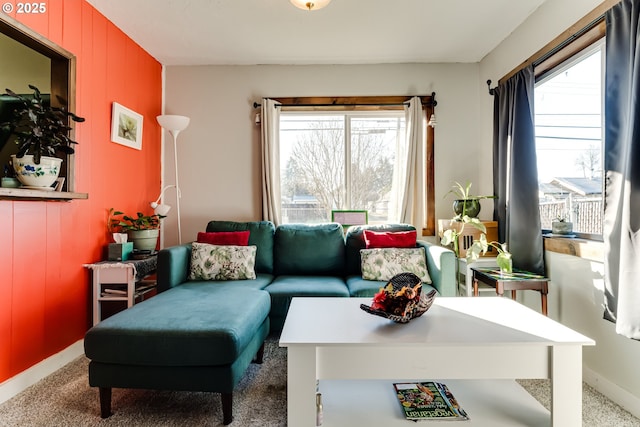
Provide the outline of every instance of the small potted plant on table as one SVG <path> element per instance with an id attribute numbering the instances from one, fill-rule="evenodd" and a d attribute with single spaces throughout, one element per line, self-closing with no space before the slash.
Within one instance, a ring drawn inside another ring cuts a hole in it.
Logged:
<path id="1" fill-rule="evenodd" d="M 129 216 L 120 211 L 115 211 L 111 208 L 110 215 L 110 224 L 112 227 L 116 225 L 127 232 L 128 240 L 133 242 L 134 250 L 139 252 L 144 251 L 155 252 L 157 241 L 159 234 L 160 220 L 166 216 L 156 215 L 158 214 L 146 215 L 141 212 L 137 212 L 136 216 Z M 114 217 L 122 215 L 120 219 Z"/>

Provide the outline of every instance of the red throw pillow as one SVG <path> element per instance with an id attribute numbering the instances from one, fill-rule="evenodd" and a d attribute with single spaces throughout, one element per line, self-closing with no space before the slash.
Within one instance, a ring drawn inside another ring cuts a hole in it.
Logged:
<path id="1" fill-rule="evenodd" d="M 216 245 L 224 245 L 247 246 L 250 234 L 250 231 L 239 231 L 235 232 L 199 232 L 197 238 L 197 243 L 204 243 Z"/>
<path id="2" fill-rule="evenodd" d="M 365 230 L 363 231 L 366 248 L 403 248 L 416 247 L 417 237 L 417 230 L 405 231 L 398 231 L 394 232 L 388 231 L 381 231 Z"/>

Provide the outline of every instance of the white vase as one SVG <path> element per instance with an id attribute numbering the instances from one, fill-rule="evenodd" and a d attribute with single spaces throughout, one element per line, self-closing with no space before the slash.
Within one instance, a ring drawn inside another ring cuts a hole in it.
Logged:
<path id="1" fill-rule="evenodd" d="M 51 186 L 59 176 L 62 159 L 46 156 L 42 156 L 39 164 L 35 164 L 32 155 L 26 155 L 21 158 L 17 158 L 16 155 L 11 155 L 12 163 L 16 176 L 23 186 L 46 188 L 52 188 Z"/>

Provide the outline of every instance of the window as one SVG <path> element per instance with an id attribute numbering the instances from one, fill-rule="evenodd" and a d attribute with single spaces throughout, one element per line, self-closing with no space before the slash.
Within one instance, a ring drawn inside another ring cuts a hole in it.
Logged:
<path id="1" fill-rule="evenodd" d="M 603 190 L 603 145 L 602 128 L 603 118 L 604 38 L 581 50 L 537 78 L 535 90 L 535 128 L 539 183 L 540 213 L 542 229 L 551 229 L 551 222 L 557 218 L 563 218 L 573 223 L 573 230 L 586 238 L 602 234 Z"/>
<path id="2" fill-rule="evenodd" d="M 400 173 L 405 169 L 405 119 L 403 110 L 390 111 L 335 112 L 304 112 L 282 111 L 280 117 L 280 152 L 282 211 L 282 223 L 300 222 L 304 223 L 325 222 L 331 218 L 331 209 L 367 210 L 369 223 L 397 222 L 393 207 L 399 198 L 398 182 Z"/>
<path id="3" fill-rule="evenodd" d="M 21 46 L 20 51 L 30 51 L 29 56 L 40 54 L 44 59 L 44 65 L 40 61 L 36 62 L 39 67 L 46 67 L 40 73 L 48 75 L 49 97 L 52 106 L 65 107 L 70 111 L 75 112 L 75 79 L 76 59 L 74 55 L 9 17 L 0 15 L 0 49 L 7 49 L 8 45 Z M 33 191 L 22 189 L 6 189 L 0 188 L 0 199 L 33 199 L 37 200 L 48 199 L 85 199 L 89 197 L 84 193 L 75 193 L 74 160 L 74 154 L 64 157 L 59 177 L 65 177 L 62 192 L 49 192 L 45 195 L 36 195 Z M 0 160 L 2 166 L 6 165 L 10 156 L 16 152 L 15 146 L 11 145 L 0 149 Z M 7 73 L 12 69 L 13 75 L 2 75 L 6 80 L 25 71 L 17 70 L 10 67 L 5 67 L 2 72 Z M 0 114 L 8 114 L 8 110 L 0 108 Z M 19 94 L 24 88 L 14 87 Z M 72 129 L 70 139 L 75 139 L 74 133 Z M 19 50 L 12 50 L 12 55 L 16 55 Z M 42 85 L 43 93 L 47 92 Z M 27 75 L 34 76 L 31 71 Z M 36 83 L 34 80 L 28 83 Z M 73 127 L 72 121 L 69 125 Z M 1 136 L 6 138 L 6 134 Z"/>

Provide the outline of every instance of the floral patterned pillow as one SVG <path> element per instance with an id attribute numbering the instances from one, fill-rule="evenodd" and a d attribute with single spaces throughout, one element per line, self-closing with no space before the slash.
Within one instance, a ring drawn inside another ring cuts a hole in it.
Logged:
<path id="1" fill-rule="evenodd" d="M 254 267 L 255 265 L 256 246 L 230 246 L 215 245 L 193 242 L 192 249 L 189 280 L 231 280 L 254 279 L 256 278 Z"/>
<path id="2" fill-rule="evenodd" d="M 361 256 L 361 263 L 362 277 L 366 280 L 387 281 L 397 274 L 407 272 L 412 273 L 419 277 L 424 284 L 431 284 L 431 280 L 426 266 L 425 255 L 425 251 L 423 247 L 417 248 L 387 248 L 365 249 L 360 250 Z"/>

